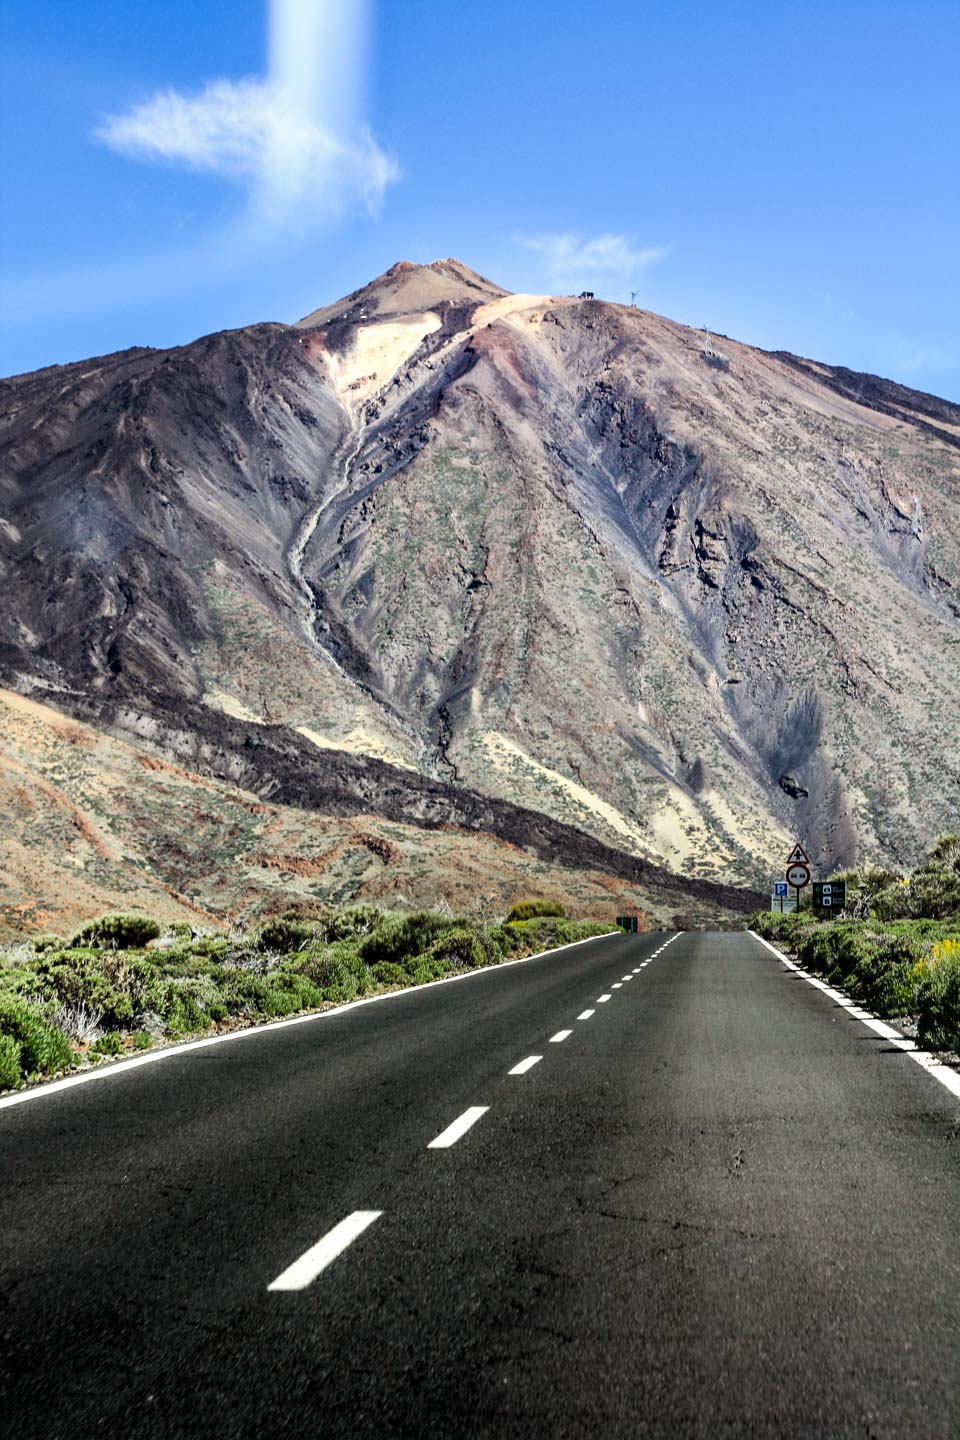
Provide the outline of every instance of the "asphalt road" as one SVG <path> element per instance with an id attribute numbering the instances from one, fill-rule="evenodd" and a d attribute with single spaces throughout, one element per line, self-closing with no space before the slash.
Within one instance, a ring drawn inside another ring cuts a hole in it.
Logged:
<path id="1" fill-rule="evenodd" d="M 0 1322 L 3 1433 L 21 1440 L 100 1436 L 387 1437 L 925 1437 L 960 1437 L 960 1102 L 901 1052 L 784 966 L 749 934 L 610 937 L 550 956 L 188 1053 L 0 1110 L 3 1276 Z M 347 1222 L 354 1237 L 328 1265 L 314 1247 Z M 430 1145 L 464 1115 L 461 1135 L 444 1148 Z"/>

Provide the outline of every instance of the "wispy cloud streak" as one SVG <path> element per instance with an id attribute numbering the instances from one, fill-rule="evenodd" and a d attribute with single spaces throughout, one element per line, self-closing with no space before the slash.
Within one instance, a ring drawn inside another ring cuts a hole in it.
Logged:
<path id="1" fill-rule="evenodd" d="M 515 238 L 523 248 L 539 256 L 545 275 L 558 286 L 614 280 L 629 281 L 668 255 L 670 246 L 641 246 L 629 235 L 604 233 L 590 238 L 574 233 L 548 233 L 536 235 L 520 235 Z"/>

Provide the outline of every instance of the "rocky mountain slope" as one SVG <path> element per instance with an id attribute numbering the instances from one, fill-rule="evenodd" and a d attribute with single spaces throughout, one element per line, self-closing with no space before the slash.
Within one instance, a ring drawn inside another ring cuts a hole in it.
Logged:
<path id="1" fill-rule="evenodd" d="M 348 774 L 327 774 L 327 796 L 304 794 L 301 803 L 265 803 L 239 786 L 207 778 L 17 694 L 0 689 L 0 810 L 4 825 L 0 874 L 0 944 L 34 932 L 70 935 L 93 915 L 116 910 L 142 910 L 164 921 L 184 920 L 196 926 L 281 912 L 292 906 L 362 902 L 409 908 L 447 903 L 454 911 L 489 919 L 505 913 L 516 899 L 531 894 L 560 898 L 571 916 L 604 918 L 639 911 L 650 924 L 715 924 L 717 916 L 741 914 L 750 896 L 703 883 L 676 880 L 540 817 L 501 807 L 515 827 L 515 843 L 475 827 L 476 817 L 453 805 L 443 812 L 461 820 L 429 826 L 370 814 L 362 793 L 351 794 Z M 403 816 L 403 796 L 386 793 L 381 808 Z M 495 827 L 504 814 L 482 817 Z"/>
<path id="2" fill-rule="evenodd" d="M 262 797 L 329 807 L 350 763 L 365 770 L 365 805 L 382 815 L 385 793 L 404 794 L 405 819 L 436 818 L 453 796 L 483 829 L 497 801 L 558 822 L 572 864 L 580 841 L 705 879 L 760 885 L 797 835 L 822 868 L 866 858 L 910 864 L 938 830 L 957 827 L 960 802 L 960 408 L 878 379 L 709 337 L 638 309 L 573 298 L 509 294 L 453 260 L 422 267 L 401 263 L 364 289 L 292 326 L 269 324 L 211 336 L 173 351 L 136 350 L 0 382 L 0 679 L 10 688 Z"/>

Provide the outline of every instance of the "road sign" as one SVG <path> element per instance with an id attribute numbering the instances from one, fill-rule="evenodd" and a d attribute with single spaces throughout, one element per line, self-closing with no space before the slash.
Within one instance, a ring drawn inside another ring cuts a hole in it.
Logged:
<path id="1" fill-rule="evenodd" d="M 812 898 L 814 907 L 818 909 L 831 912 L 842 910 L 846 905 L 845 881 L 831 881 L 829 882 L 814 882 Z"/>
<path id="2" fill-rule="evenodd" d="M 787 864 L 790 865 L 796 863 L 810 865 L 810 857 L 803 847 L 798 842 L 794 847 L 787 859 Z"/>
<path id="3" fill-rule="evenodd" d="M 774 898 L 787 897 L 789 888 L 786 881 L 774 882 L 773 893 Z"/>
<path id="4" fill-rule="evenodd" d="M 788 866 L 786 873 L 786 882 L 797 889 L 804 887 L 810 883 L 810 871 L 806 863 L 793 863 Z"/>
<path id="5" fill-rule="evenodd" d="M 771 898 L 771 911 L 777 913 L 792 913 L 796 911 L 798 907 L 797 899 L 793 896 L 789 896 L 785 894 L 780 894 L 775 892 Z M 783 888 L 785 892 L 787 888 L 784 884 Z"/>

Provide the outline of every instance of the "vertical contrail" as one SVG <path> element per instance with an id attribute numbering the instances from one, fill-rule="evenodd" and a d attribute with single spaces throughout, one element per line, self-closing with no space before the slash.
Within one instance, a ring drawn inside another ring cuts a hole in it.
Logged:
<path id="1" fill-rule="evenodd" d="M 268 90 L 272 97 L 262 157 L 261 179 L 256 204 L 261 215 L 291 218 L 297 207 L 311 204 L 314 176 L 334 174 L 338 159 L 347 152 L 361 124 L 368 10 L 366 0 L 271 0 L 269 15 L 269 49 Z"/>
<path id="2" fill-rule="evenodd" d="M 362 94 L 368 26 L 368 5 L 365 0 L 272 0 L 269 21 L 269 81 L 283 95 L 286 106 L 297 118 L 326 126 L 338 133 L 351 132 L 362 114 Z"/>

